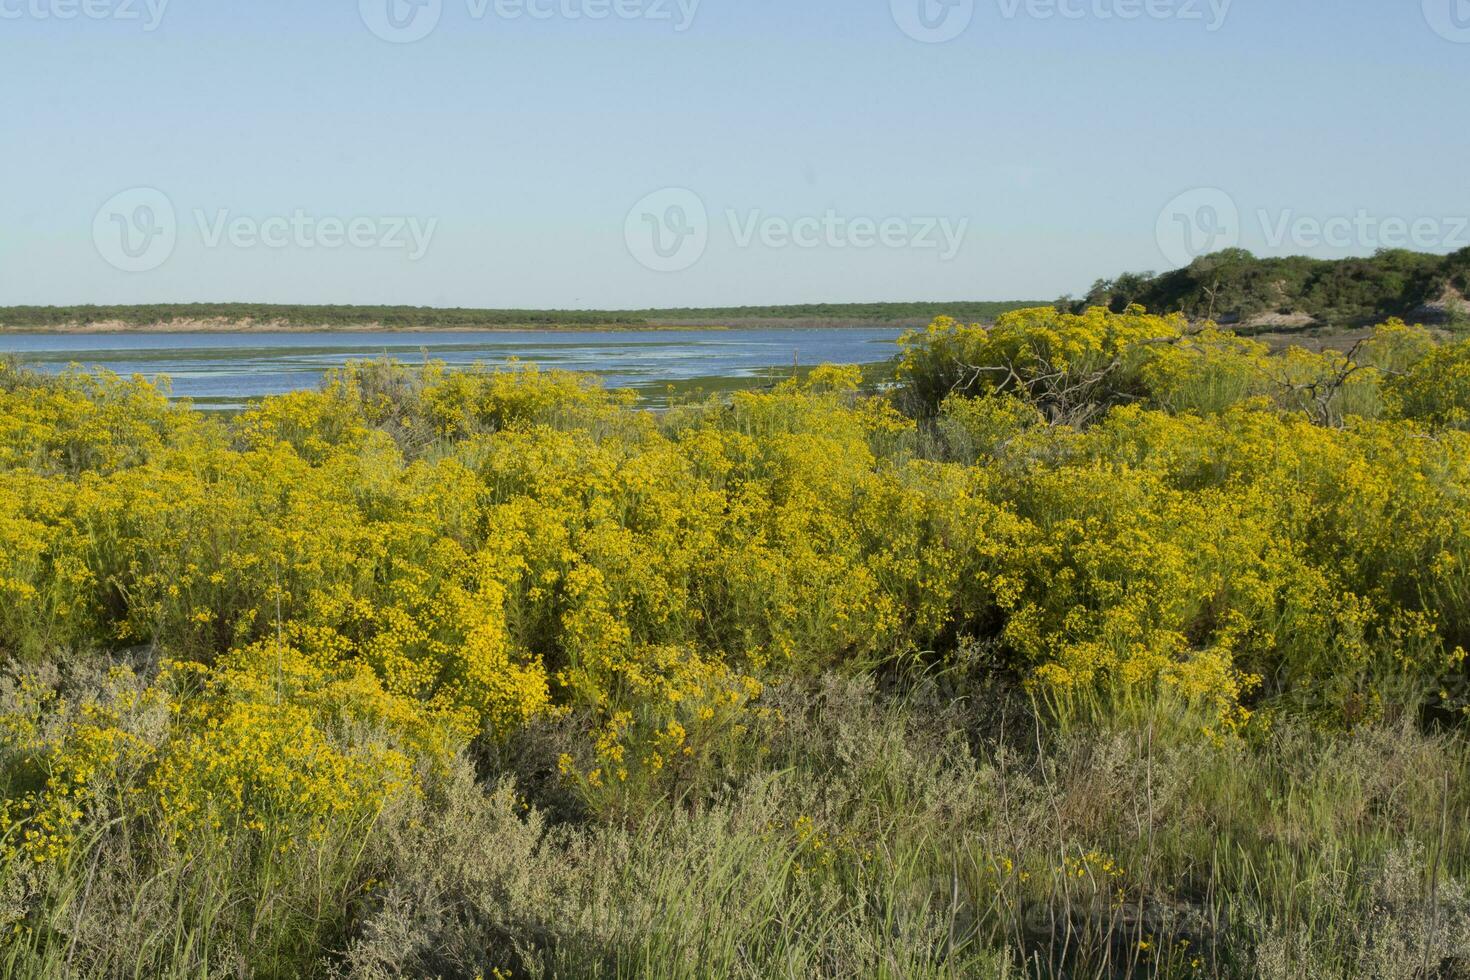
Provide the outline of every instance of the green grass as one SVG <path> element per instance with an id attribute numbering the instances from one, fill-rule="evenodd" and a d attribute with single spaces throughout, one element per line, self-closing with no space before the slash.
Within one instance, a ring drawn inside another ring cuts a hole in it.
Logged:
<path id="1" fill-rule="evenodd" d="M 96 822 L 67 869 L 44 880 L 45 915 L 28 919 L 0 953 L 6 975 L 31 977 L 408 976 L 712 977 L 1346 977 L 1411 979 L 1470 954 L 1469 827 L 1442 818 L 1470 807 L 1466 745 L 1392 721 L 1343 737 L 1285 728 L 1251 746 L 1214 746 L 1171 736 L 1179 719 L 1155 718 L 1156 727 L 1046 734 L 1022 693 L 950 676 L 884 695 L 867 682 L 831 677 L 813 686 L 784 686 L 770 692 L 786 719 L 773 729 L 770 754 L 731 765 L 723 788 L 705 797 L 645 800 L 641 814 L 620 822 L 587 821 L 552 790 L 538 796 L 535 764 L 563 735 L 553 727 L 524 735 L 492 756 L 464 762 L 443 799 L 413 801 L 382 815 L 368 838 L 316 845 L 289 867 L 205 840 L 186 852 L 147 853 L 118 822 Z"/>

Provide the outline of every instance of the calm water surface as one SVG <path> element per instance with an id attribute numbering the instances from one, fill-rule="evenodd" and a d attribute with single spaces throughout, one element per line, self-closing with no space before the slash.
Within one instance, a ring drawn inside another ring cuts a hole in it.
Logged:
<path id="1" fill-rule="evenodd" d="M 79 335 L 0 335 L 0 354 L 11 353 L 40 370 L 58 372 L 73 364 L 105 368 L 123 375 L 168 376 L 175 396 L 191 398 L 204 405 L 235 406 L 254 398 L 318 386 L 324 372 L 352 360 L 388 356 L 412 363 L 427 357 L 461 368 L 480 363 L 499 365 L 516 358 L 551 368 L 596 373 L 611 387 L 637 387 L 654 401 L 667 386 L 704 381 L 758 380 L 796 362 L 808 366 L 824 363 L 876 363 L 892 357 L 900 329 L 836 328 L 832 329 L 774 329 L 621 331 L 432 332 L 390 333 L 314 332 L 251 335 L 198 333 Z"/>

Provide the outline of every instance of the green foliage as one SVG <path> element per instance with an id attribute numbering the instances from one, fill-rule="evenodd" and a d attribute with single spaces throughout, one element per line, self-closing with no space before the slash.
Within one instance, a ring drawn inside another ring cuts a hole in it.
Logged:
<path id="1" fill-rule="evenodd" d="M 1304 257 L 1257 258 L 1243 249 L 1232 249 L 1200 257 L 1184 268 L 1158 276 L 1147 273 L 1123 275 L 1113 280 L 1100 280 L 1074 310 L 1100 305 L 1119 313 L 1135 303 L 1157 311 L 1182 312 L 1191 318 L 1246 324 L 1265 314 L 1304 314 L 1322 324 L 1337 325 L 1370 323 L 1387 318 L 1420 315 L 1425 305 L 1438 301 L 1448 286 L 1465 293 L 1470 284 L 1470 248 L 1447 256 L 1384 249 L 1371 257 L 1321 261 Z"/>

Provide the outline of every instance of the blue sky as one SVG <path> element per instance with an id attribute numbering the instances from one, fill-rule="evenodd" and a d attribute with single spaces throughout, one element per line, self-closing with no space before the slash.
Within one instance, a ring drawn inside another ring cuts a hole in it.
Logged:
<path id="1" fill-rule="evenodd" d="M 947 10 L 935 0 L 702 0 L 689 12 L 673 0 L 523 0 L 548 16 L 532 17 L 513 0 L 440 0 L 441 9 L 400 7 L 401 23 L 434 29 L 410 44 L 377 37 L 389 0 L 251 0 L 9 0 L 0 0 L 0 304 L 222 301 L 394 303 L 510 307 L 656 307 L 839 301 L 1049 298 L 1120 271 L 1168 268 L 1202 248 L 1236 241 L 1261 253 L 1339 256 L 1404 241 L 1441 252 L 1470 244 L 1459 219 L 1470 214 L 1470 1 L 1446 0 L 1232 0 L 1069 0 L 979 0 Z M 691 247 L 662 262 L 637 237 L 696 230 Z M 941 44 L 908 36 L 921 1 L 939 32 L 962 30 Z M 154 250 L 132 263 L 107 236 L 122 235 Z"/>

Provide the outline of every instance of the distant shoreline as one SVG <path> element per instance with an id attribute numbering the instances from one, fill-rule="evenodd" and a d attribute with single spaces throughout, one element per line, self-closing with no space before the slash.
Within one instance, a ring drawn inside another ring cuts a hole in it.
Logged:
<path id="1" fill-rule="evenodd" d="M 925 326 L 938 316 L 947 315 L 969 322 L 989 321 L 1009 310 L 1046 304 L 1040 301 L 972 302 L 947 303 L 818 304 L 795 306 L 608 311 L 588 310 L 493 310 L 398 307 L 280 306 L 249 304 L 203 304 L 85 307 L 0 307 L 0 335 L 39 334 L 213 333 L 230 334 L 279 334 L 320 332 L 402 333 L 443 332 L 483 333 L 561 331 L 609 332 L 762 329 L 907 329 Z"/>
<path id="2" fill-rule="evenodd" d="M 170 323 L 137 325 L 81 324 L 16 328 L 0 325 L 0 336 L 95 336 L 205 334 L 251 336 L 287 335 L 309 333 L 419 334 L 584 333 L 679 332 L 723 332 L 739 330 L 816 330 L 849 329 L 902 330 L 924 327 L 928 321 L 820 322 L 772 319 L 759 321 L 716 324 L 651 323 L 647 324 L 612 323 L 608 324 L 569 323 L 503 324 L 480 326 L 388 326 L 377 324 L 248 325 L 240 324 L 184 324 Z"/>
<path id="3" fill-rule="evenodd" d="M 686 331 L 720 331 L 738 328 L 722 325 L 639 324 L 501 324 L 481 326 L 447 326 L 439 325 L 403 326 L 376 324 L 267 324 L 170 321 L 144 324 L 102 323 L 15 327 L 0 324 L 0 336 L 110 335 L 153 334 L 279 335 L 309 333 L 380 333 L 384 334 L 449 333 L 579 332 Z"/>

